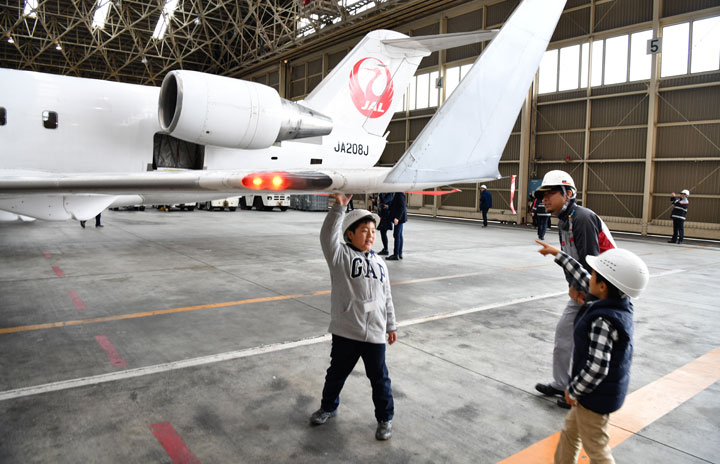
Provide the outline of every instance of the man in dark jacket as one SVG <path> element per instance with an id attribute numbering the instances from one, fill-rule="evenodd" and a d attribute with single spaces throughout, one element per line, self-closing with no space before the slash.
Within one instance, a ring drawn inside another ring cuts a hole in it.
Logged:
<path id="1" fill-rule="evenodd" d="M 487 214 L 488 210 L 492 207 L 492 196 L 486 186 L 487 185 L 481 185 L 480 188 L 481 195 L 480 196 L 480 209 L 482 213 L 483 221 L 483 227 L 487 227 Z"/>
<path id="2" fill-rule="evenodd" d="M 682 243 L 684 238 L 684 221 L 685 223 L 689 202 L 688 197 L 690 193 L 688 189 L 683 189 L 679 197 L 673 192 L 671 198 L 671 203 L 673 204 L 673 208 L 671 212 L 671 218 L 673 221 L 673 234 L 671 240 L 667 241 L 670 243 Z"/>
<path id="3" fill-rule="evenodd" d="M 378 197 L 378 214 L 380 217 L 380 222 L 377 228 L 380 232 L 383 248 L 377 255 L 389 255 L 388 246 L 387 230 L 393 230 L 393 222 L 390 216 L 390 208 L 394 195 L 393 193 L 380 193 Z"/>
<path id="4" fill-rule="evenodd" d="M 390 206 L 390 218 L 394 227 L 393 235 L 394 241 L 394 250 L 393 254 L 385 259 L 390 260 L 396 260 L 403 259 L 403 245 L 404 241 L 403 234 L 403 227 L 405 222 L 407 222 L 407 210 L 405 193 L 401 192 L 395 192 L 393 196 L 392 202 Z"/>
<path id="5" fill-rule="evenodd" d="M 596 256 L 602 252 L 616 247 L 609 230 L 602 220 L 592 210 L 576 205 L 576 188 L 573 180 L 568 173 L 558 170 L 548 172 L 544 177 L 542 185 L 536 190 L 536 196 L 541 197 L 548 212 L 558 217 L 558 226 L 561 250 L 579 262 L 582 267 L 587 269 L 587 256 Z M 586 294 L 581 288 L 575 285 L 571 274 L 566 271 L 565 276 L 569 286 L 568 294 L 570 298 L 565 307 L 556 327 L 553 354 L 553 381 L 547 384 L 539 383 L 534 388 L 545 395 L 561 397 L 557 402 L 560 407 L 569 408 L 568 404 L 562 396 L 569 383 L 569 373 L 573 350 L 573 323 L 580 308 L 584 302 Z"/>

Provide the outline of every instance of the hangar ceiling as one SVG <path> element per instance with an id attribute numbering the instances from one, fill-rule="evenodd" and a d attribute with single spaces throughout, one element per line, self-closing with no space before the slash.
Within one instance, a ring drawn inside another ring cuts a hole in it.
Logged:
<path id="1" fill-rule="evenodd" d="M 412 0 L 346 0 L 338 1 L 316 0 L 36 0 L 1 0 L 0 5 L 0 67 L 28 70 L 141 84 L 159 85 L 167 71 L 174 69 L 189 69 L 224 75 L 239 75 L 266 65 L 279 59 L 292 57 L 327 45 L 331 41 L 344 40 L 376 28 L 387 27 L 419 17 L 462 2 L 458 1 Z M 166 34 L 161 38 L 153 37 L 165 6 L 177 2 L 176 8 L 169 18 Z M 95 27 L 93 23 L 97 8 L 106 5 L 107 11 L 104 27 Z"/>

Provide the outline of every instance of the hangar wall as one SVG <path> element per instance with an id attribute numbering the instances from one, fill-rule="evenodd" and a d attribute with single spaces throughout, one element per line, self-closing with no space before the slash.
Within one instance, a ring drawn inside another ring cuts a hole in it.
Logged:
<path id="1" fill-rule="evenodd" d="M 581 85 L 572 90 L 539 93 L 537 77 L 499 163 L 502 179 L 486 183 L 493 194 L 493 207 L 489 215 L 491 219 L 522 223 L 530 220 L 526 202 L 531 179 L 540 179 L 548 170 L 561 169 L 570 172 L 576 181 L 580 201 L 601 215 L 611 229 L 646 234 L 672 234 L 669 195 L 687 187 L 691 192 L 691 204 L 685 229 L 686 237 L 720 239 L 720 70 L 692 73 L 666 78 L 660 77 L 661 55 L 652 55 L 650 77 L 642 80 L 629 80 L 611 85 Z M 563 50 L 573 45 L 594 47 L 611 38 L 651 30 L 657 38 L 663 27 L 704 18 L 720 16 L 720 8 L 715 0 L 569 0 L 548 49 Z M 412 35 L 448 33 L 500 27 L 520 0 L 474 1 L 407 23 L 397 25 L 393 29 Z M 252 76 L 253 80 L 273 86 L 289 99 L 297 100 L 307 95 L 360 38 L 352 42 L 334 45 L 321 52 L 265 70 Z M 410 196 L 409 205 L 420 214 L 473 218 L 480 218 L 478 183 L 456 185 L 462 192 L 445 196 Z M 387 145 L 379 165 L 393 166 L 436 111 L 434 107 L 411 109 L 406 102 L 406 110 L 394 114 Z M 438 101 L 445 101 L 449 72 L 472 63 L 484 47 L 478 44 L 435 53 L 424 59 L 416 75 L 443 76 L 443 86 L 438 91 Z M 516 215 L 510 211 L 510 175 L 519 175 L 515 199 Z"/>

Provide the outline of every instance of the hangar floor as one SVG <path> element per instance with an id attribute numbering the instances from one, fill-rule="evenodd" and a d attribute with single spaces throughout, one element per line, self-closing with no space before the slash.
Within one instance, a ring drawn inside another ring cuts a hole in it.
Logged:
<path id="1" fill-rule="evenodd" d="M 247 463 L 304 462 L 546 463 L 566 412 L 534 391 L 535 382 L 550 380 L 553 329 L 566 299 L 562 272 L 550 259 L 538 255 L 534 231 L 528 228 L 412 218 L 406 227 L 405 260 L 389 264 L 400 329 L 398 343 L 388 348 L 388 362 L 396 403 L 393 439 L 377 443 L 369 385 L 360 365 L 346 383 L 338 416 L 322 427 L 309 427 L 308 416 L 317 408 L 329 357 L 329 276 L 319 248 L 318 231 L 325 214 L 314 212 L 105 212 L 103 229 L 81 229 L 77 222 L 0 224 L 0 462 Z M 690 240 L 679 246 L 657 239 L 616 235 L 619 244 L 643 256 L 653 275 L 644 296 L 636 301 L 636 345 L 630 395 L 623 410 L 611 418 L 614 455 L 618 463 L 720 463 L 720 317 L 716 293 L 720 287 L 720 246 Z M 554 229 L 546 238 L 558 243 Z"/>

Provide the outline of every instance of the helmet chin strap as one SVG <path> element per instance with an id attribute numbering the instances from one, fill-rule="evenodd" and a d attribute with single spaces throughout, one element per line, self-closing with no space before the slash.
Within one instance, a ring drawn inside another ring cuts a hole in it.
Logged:
<path id="1" fill-rule="evenodd" d="M 575 198 L 575 194 L 573 190 L 570 191 L 574 193 L 573 194 L 572 197 L 568 198 L 567 194 L 567 190 L 565 186 L 561 185 L 563 196 L 565 200 L 564 204 L 560 211 L 557 215 L 561 214 L 566 211 L 569 205 L 569 201 Z"/>

